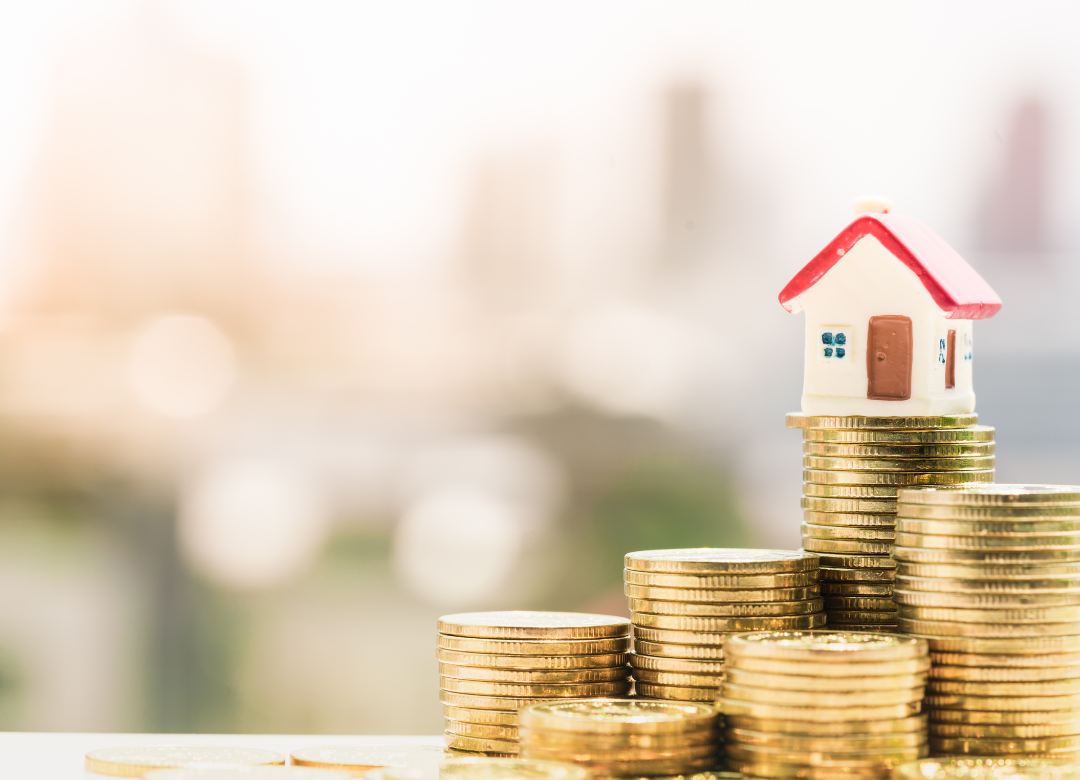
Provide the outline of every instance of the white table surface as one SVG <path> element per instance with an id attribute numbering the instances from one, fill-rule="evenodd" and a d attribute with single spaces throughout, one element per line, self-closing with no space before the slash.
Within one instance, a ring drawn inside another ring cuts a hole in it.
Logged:
<path id="1" fill-rule="evenodd" d="M 108 776 L 86 772 L 84 768 L 84 755 L 93 749 L 129 745 L 173 745 L 212 744 L 269 749 L 287 756 L 296 749 L 314 746 L 352 744 L 375 745 L 443 745 L 443 736 L 248 735 L 158 734 L 88 733 L 42 733 L 0 732 L 0 778 L 7 780 L 107 780 Z"/>

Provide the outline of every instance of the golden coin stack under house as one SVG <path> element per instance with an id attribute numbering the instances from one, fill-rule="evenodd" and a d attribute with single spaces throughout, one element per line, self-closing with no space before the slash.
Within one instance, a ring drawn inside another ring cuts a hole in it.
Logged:
<path id="1" fill-rule="evenodd" d="M 786 425 L 803 430 L 803 549 L 821 554 L 820 580 L 830 627 L 842 630 L 896 631 L 897 609 L 891 597 L 895 566 L 891 555 L 894 543 L 896 503 L 901 488 L 923 486 L 966 487 L 994 481 L 994 428 L 976 425 L 977 414 L 936 417 L 814 417 L 789 413 Z"/>
<path id="2" fill-rule="evenodd" d="M 901 631 L 927 638 L 933 662 L 926 704 L 930 715 L 931 748 L 935 755 L 1017 755 L 1080 759 L 1080 487 L 1002 485 L 959 491 L 919 490 L 900 493 L 895 556 L 898 562 L 895 594 Z"/>
<path id="3" fill-rule="evenodd" d="M 446 615 L 438 621 L 437 650 L 441 685 L 440 698 L 444 706 L 446 744 L 450 749 L 496 755 L 518 755 L 518 711 L 521 707 L 550 699 L 620 696 L 630 693 L 632 685 L 627 658 L 630 643 L 629 622 L 625 618 L 580 613 L 511 611 Z"/>
<path id="4" fill-rule="evenodd" d="M 638 697 L 714 703 L 722 679 L 725 637 L 734 632 L 811 629 L 824 626 L 825 618 L 817 582 L 818 556 L 798 551 L 710 548 L 634 552 L 625 555 L 624 588 L 632 615 L 635 648 L 631 660 Z"/>

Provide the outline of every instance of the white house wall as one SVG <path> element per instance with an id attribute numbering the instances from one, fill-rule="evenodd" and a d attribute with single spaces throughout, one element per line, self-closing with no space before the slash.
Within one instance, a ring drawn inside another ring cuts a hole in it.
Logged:
<path id="1" fill-rule="evenodd" d="M 792 311 L 806 311 L 805 363 L 802 411 L 807 414 L 886 416 L 917 416 L 970 412 L 975 409 L 970 354 L 963 346 L 972 338 L 971 320 L 947 320 L 914 272 L 897 259 L 872 235 L 859 240 L 816 284 L 792 302 Z M 902 315 L 912 319 L 912 363 L 910 399 L 901 401 L 873 400 L 867 398 L 866 344 L 871 316 Z M 939 359 L 939 341 L 950 330 L 956 330 L 955 389 L 945 389 L 945 365 Z M 845 329 L 847 336 L 844 359 L 823 358 L 821 333 Z"/>

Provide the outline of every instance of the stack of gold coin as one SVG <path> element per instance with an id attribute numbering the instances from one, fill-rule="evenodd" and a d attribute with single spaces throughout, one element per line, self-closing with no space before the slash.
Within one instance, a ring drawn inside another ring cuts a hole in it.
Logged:
<path id="1" fill-rule="evenodd" d="M 507 756 L 518 754 L 518 710 L 525 705 L 552 699 L 629 695 L 632 685 L 627 658 L 629 647 L 629 622 L 623 617 L 579 613 L 520 611 L 449 614 L 439 619 L 437 647 L 448 747 L 457 750 Z"/>
<path id="2" fill-rule="evenodd" d="M 819 631 L 745 634 L 731 637 L 726 647 L 727 674 L 718 703 L 726 721 L 725 737 L 728 766 L 748 776 L 770 778 L 888 778 L 891 766 L 927 756 L 927 718 L 920 714 L 930 662 L 926 640 L 887 634 Z"/>
<path id="3" fill-rule="evenodd" d="M 800 551 L 714 548 L 693 548 L 636 552 L 625 555 L 625 586 L 634 625 L 635 651 L 630 658 L 638 697 L 714 703 L 723 675 L 724 636 L 734 632 L 812 629 L 826 624 L 817 581 L 818 556 Z"/>
<path id="4" fill-rule="evenodd" d="M 1074 761 L 1030 758 L 992 757 L 958 758 L 927 759 L 913 762 L 897 767 L 893 773 L 894 780 L 1075 780 L 1080 777 L 1080 767 Z"/>
<path id="5" fill-rule="evenodd" d="M 593 775 L 654 777 L 706 771 L 717 765 L 720 747 L 717 725 L 718 713 L 712 706 L 703 704 L 637 700 L 596 699 L 535 704 L 522 709 L 520 715 L 521 752 L 523 757 L 575 763 L 588 768 Z"/>
<path id="6" fill-rule="evenodd" d="M 815 417 L 789 413 L 787 426 L 804 430 L 803 548 L 822 555 L 820 580 L 830 627 L 846 630 L 896 631 L 897 613 L 891 596 L 895 565 L 890 555 L 894 542 L 896 501 L 900 488 L 925 485 L 962 486 L 992 482 L 994 471 L 994 428 L 976 425 L 977 414 L 937 417 Z"/>
<path id="7" fill-rule="evenodd" d="M 933 663 L 927 698 L 932 750 L 938 755 L 1012 755 L 1080 758 L 1080 486 L 1001 485 L 965 490 L 907 490 L 900 493 L 895 557 L 898 563 L 895 594 L 900 630 L 927 638 Z"/>

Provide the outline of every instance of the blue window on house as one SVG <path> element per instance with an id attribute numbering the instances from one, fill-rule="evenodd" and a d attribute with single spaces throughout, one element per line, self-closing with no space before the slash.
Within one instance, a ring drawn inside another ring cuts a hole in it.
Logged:
<path id="1" fill-rule="evenodd" d="M 823 344 L 830 345 L 834 343 L 833 334 L 830 332 L 822 333 L 821 338 Z M 831 350 L 826 350 L 826 356 L 831 356 Z"/>
<path id="2" fill-rule="evenodd" d="M 838 347 L 835 352 L 837 358 L 842 358 L 846 355 L 846 350 L 842 347 Z M 843 343 L 838 341 L 837 343 Z M 844 334 L 840 334 L 841 336 Z"/>
<path id="3" fill-rule="evenodd" d="M 831 347 L 827 347 L 825 348 L 824 349 L 824 354 L 825 358 L 832 357 L 833 353 L 833 348 Z"/>
<path id="4" fill-rule="evenodd" d="M 835 336 L 835 345 L 846 345 L 846 334 L 842 332 L 838 332 Z M 838 350 L 837 357 L 843 357 L 843 350 Z"/>

